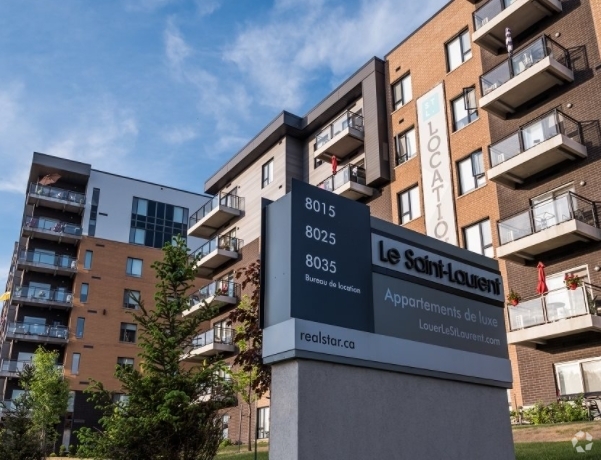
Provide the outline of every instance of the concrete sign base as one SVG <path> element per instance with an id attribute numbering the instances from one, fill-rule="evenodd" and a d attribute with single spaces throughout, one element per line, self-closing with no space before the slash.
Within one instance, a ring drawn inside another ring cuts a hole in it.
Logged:
<path id="1" fill-rule="evenodd" d="M 317 361 L 294 359 L 273 363 L 272 368 L 270 460 L 365 460 L 369 459 L 404 460 L 430 460 L 434 459 L 457 460 L 515 460 L 506 392 L 503 388 Z"/>

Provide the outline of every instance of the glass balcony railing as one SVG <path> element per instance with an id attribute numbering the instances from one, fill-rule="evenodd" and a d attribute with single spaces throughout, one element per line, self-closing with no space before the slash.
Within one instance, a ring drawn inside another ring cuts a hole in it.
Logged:
<path id="1" fill-rule="evenodd" d="M 545 58 L 550 56 L 566 67 L 571 68 L 571 65 L 568 51 L 548 36 L 544 35 L 529 44 L 522 50 L 516 53 L 511 57 L 480 77 L 481 89 L 484 96 L 498 88 Z"/>
<path id="2" fill-rule="evenodd" d="M 82 227 L 78 225 L 67 223 L 52 219 L 41 217 L 28 216 L 25 218 L 24 227 L 27 229 L 32 229 L 65 234 L 76 236 L 81 236 L 82 232 Z"/>
<path id="3" fill-rule="evenodd" d="M 491 19 L 495 17 L 512 4 L 517 0 L 490 0 L 484 4 L 480 7 L 473 13 L 475 31 L 488 23 Z"/>
<path id="4" fill-rule="evenodd" d="M 210 330 L 195 337 L 192 342 L 192 349 L 203 347 L 210 344 L 217 343 L 231 345 L 233 344 L 233 329 L 217 326 Z"/>
<path id="5" fill-rule="evenodd" d="M 330 191 L 334 191 L 337 189 L 350 182 L 354 182 L 362 185 L 366 185 L 366 173 L 363 167 L 350 164 L 340 169 L 336 174 L 329 177 L 318 185 L 319 188 Z"/>
<path id="6" fill-rule="evenodd" d="M 85 204 L 85 194 L 84 194 L 55 187 L 32 183 L 31 182 L 29 189 L 29 194 L 56 199 L 67 202 L 81 205 Z"/>
<path id="7" fill-rule="evenodd" d="M 69 331 L 66 326 L 29 323 L 19 322 L 9 322 L 7 326 L 7 333 L 10 335 L 25 335 L 67 340 L 69 336 Z"/>
<path id="8" fill-rule="evenodd" d="M 597 204 L 570 191 L 536 204 L 526 210 L 498 222 L 499 237 L 501 246 L 568 221 L 575 219 L 595 227 L 599 227 Z"/>
<path id="9" fill-rule="evenodd" d="M 350 111 L 347 111 L 340 116 L 333 122 L 318 133 L 315 139 L 315 150 L 317 150 L 327 143 L 342 131 L 350 127 L 363 132 L 363 117 Z"/>
<path id="10" fill-rule="evenodd" d="M 581 286 L 574 290 L 570 290 L 564 287 L 556 290 L 550 291 L 546 294 L 542 296 L 538 296 L 521 302 L 517 305 L 507 307 L 509 320 L 510 330 L 512 331 L 545 324 L 578 316 L 590 314 L 593 309 L 588 307 L 592 302 L 586 286 Z"/>
<path id="11" fill-rule="evenodd" d="M 190 255 L 195 256 L 200 256 L 201 259 L 217 249 L 221 249 L 233 252 L 238 252 L 242 244 L 242 240 L 234 237 L 226 236 L 219 236 L 210 240 L 196 250 Z"/>
<path id="12" fill-rule="evenodd" d="M 32 360 L 19 361 L 21 360 L 8 360 L 4 359 L 0 361 L 0 372 L 7 373 L 13 373 L 15 374 L 23 371 L 26 365 L 32 365 Z M 57 364 L 55 366 L 56 370 L 64 371 L 63 365 Z"/>
<path id="13" fill-rule="evenodd" d="M 240 285 L 232 281 L 227 281 L 217 280 L 203 287 L 190 296 L 190 306 L 197 304 L 204 300 L 217 295 L 231 297 L 238 299 L 240 298 Z"/>
<path id="14" fill-rule="evenodd" d="M 489 146 L 489 153 L 492 167 L 496 166 L 559 134 L 563 134 L 577 142 L 583 144 L 582 132 L 580 123 L 556 109 L 539 117 L 520 128 L 518 131 L 495 143 Z"/>
<path id="15" fill-rule="evenodd" d="M 216 196 L 206 203 L 189 218 L 189 226 L 192 227 L 212 211 L 220 206 L 223 206 L 239 210 L 242 210 L 243 202 L 243 198 L 233 194 L 225 194 L 227 195 Z"/>
<path id="16" fill-rule="evenodd" d="M 73 298 L 72 293 L 68 291 L 60 289 L 55 290 L 41 287 L 21 286 L 14 287 L 13 298 L 17 300 L 22 299 L 40 301 L 44 301 L 60 303 L 71 305 Z"/>
<path id="17" fill-rule="evenodd" d="M 40 251 L 32 250 L 28 251 L 22 249 L 19 253 L 19 262 L 24 263 L 31 263 L 54 268 L 77 269 L 77 259 L 66 255 L 58 255 Z"/>

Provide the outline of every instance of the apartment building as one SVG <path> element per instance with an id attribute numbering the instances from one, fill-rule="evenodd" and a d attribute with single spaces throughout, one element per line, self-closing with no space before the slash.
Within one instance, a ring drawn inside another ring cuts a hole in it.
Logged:
<path id="1" fill-rule="evenodd" d="M 209 240 L 196 250 L 200 255 L 199 274 L 211 280 L 193 296 L 191 308 L 184 314 L 194 314 L 201 300 L 208 300 L 221 307 L 219 312 L 196 341 L 196 346 L 186 358 L 192 362 L 220 352 L 231 364 L 237 351 L 232 342 L 232 329 L 227 317 L 243 295 L 235 276 L 236 271 L 259 258 L 260 246 L 261 199 L 276 200 L 291 190 L 292 179 L 302 180 L 353 200 L 359 200 L 371 206 L 373 215 L 389 220 L 391 208 L 387 188 L 390 170 L 386 110 L 385 62 L 374 57 L 304 116 L 283 112 L 205 182 L 205 192 L 215 196 L 190 216 L 188 235 Z M 242 401 L 223 415 L 224 435 L 234 442 L 246 442 L 250 438 L 268 439 L 269 435 L 269 394 L 264 396 L 250 407 Z"/>
<path id="2" fill-rule="evenodd" d="M 514 381 L 509 403 L 514 407 L 580 394 L 591 395 L 601 393 L 601 323 L 597 314 L 601 280 L 599 210 L 600 195 L 598 165 L 600 149 L 598 99 L 599 92 L 601 3 L 575 0 L 502 0 L 476 1 L 453 0 L 386 56 L 392 173 L 390 187 L 393 222 L 499 260 L 507 292 L 516 291 L 522 300 L 507 309 L 507 326 Z M 548 292 L 541 296 L 537 291 L 541 261 Z M 575 290 L 565 288 L 565 275 L 581 277 Z"/>
<path id="3" fill-rule="evenodd" d="M 114 376 L 115 366 L 138 366 L 137 326 L 128 311 L 137 307 L 134 298 L 141 298 L 148 306 L 153 300 L 156 281 L 152 263 L 162 258 L 161 248 L 177 234 L 187 237 L 189 246 L 196 247 L 204 240 L 187 235 L 190 210 L 207 201 L 207 196 L 95 170 L 91 165 L 34 152 L 25 195 L 23 219 L 18 241 L 15 246 L 7 287 L 10 297 L 3 305 L 0 323 L 0 395 L 5 402 L 19 396 L 18 373 L 39 346 L 59 352 L 59 365 L 70 385 L 71 397 L 63 428 L 62 445 L 76 444 L 72 430 L 96 424 L 99 416 L 82 392 L 90 383 L 89 378 L 101 381 L 107 388 L 116 390 L 120 387 Z"/>

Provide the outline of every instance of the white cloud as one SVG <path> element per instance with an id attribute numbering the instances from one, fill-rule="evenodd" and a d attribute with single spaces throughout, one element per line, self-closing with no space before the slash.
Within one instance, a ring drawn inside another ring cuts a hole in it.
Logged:
<path id="1" fill-rule="evenodd" d="M 214 12 L 221 7 L 221 0 L 196 0 L 196 5 L 199 16 L 206 16 L 210 15 Z"/>
<path id="2" fill-rule="evenodd" d="M 177 0 L 127 0 L 125 4 L 125 9 L 132 11 L 145 11 L 147 12 L 156 10 L 164 7 L 170 4 L 179 1 Z"/>
<path id="3" fill-rule="evenodd" d="M 181 72 L 181 67 L 184 62 L 190 55 L 192 51 L 191 47 L 185 42 L 179 30 L 175 25 L 172 18 L 168 20 L 167 27 L 164 32 L 165 53 L 170 67 L 177 73 Z"/>
<path id="4" fill-rule="evenodd" d="M 177 126 L 163 131 L 161 136 L 164 141 L 170 144 L 181 144 L 192 140 L 198 137 L 198 132 L 194 127 L 190 126 Z"/>

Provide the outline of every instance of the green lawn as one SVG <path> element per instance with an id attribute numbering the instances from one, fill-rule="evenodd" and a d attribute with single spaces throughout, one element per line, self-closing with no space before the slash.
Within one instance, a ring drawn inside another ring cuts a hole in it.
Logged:
<path id="1" fill-rule="evenodd" d="M 242 451 L 243 453 L 238 454 L 236 453 L 229 453 L 219 454 L 216 458 L 216 460 L 254 460 L 254 452 L 249 453 Z M 257 460 L 268 460 L 268 452 L 259 452 L 257 456 Z"/>
<path id="2" fill-rule="evenodd" d="M 572 447 L 571 442 L 544 442 L 540 443 L 515 443 L 516 460 L 568 460 L 572 459 L 591 460 L 601 460 L 601 442 L 593 444 L 592 448 L 589 452 L 581 453 L 577 453 Z"/>

